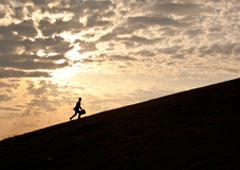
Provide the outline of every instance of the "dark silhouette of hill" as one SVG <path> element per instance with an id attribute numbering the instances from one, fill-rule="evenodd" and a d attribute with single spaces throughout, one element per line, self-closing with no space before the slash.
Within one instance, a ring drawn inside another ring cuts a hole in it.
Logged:
<path id="1" fill-rule="evenodd" d="M 0 142 L 0 170 L 19 169 L 55 169 L 59 170 L 64 169 L 109 169 L 114 170 L 151 169 L 158 170 L 163 169 L 180 170 L 214 169 L 221 170 L 240 169 L 240 142 L 239 138 L 240 130 L 240 79 L 234 80 L 188 91 L 117 109 L 105 112 L 78 120 L 72 121 L 4 140 Z"/>

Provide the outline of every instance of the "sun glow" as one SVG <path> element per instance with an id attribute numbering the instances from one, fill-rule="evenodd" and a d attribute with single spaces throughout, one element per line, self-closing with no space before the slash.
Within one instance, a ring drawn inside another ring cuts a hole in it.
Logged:
<path id="1" fill-rule="evenodd" d="M 74 76 L 79 72 L 79 68 L 73 67 L 68 67 L 61 69 L 57 69 L 57 70 L 52 72 L 52 74 L 53 80 L 58 81 L 58 82 L 64 80 L 68 80 L 72 78 Z"/>
<path id="2" fill-rule="evenodd" d="M 88 54 L 87 53 L 81 54 L 78 52 L 81 48 L 78 44 L 75 44 L 73 49 L 69 51 L 66 53 L 66 57 L 72 61 L 79 61 L 79 60 L 88 58 Z"/>

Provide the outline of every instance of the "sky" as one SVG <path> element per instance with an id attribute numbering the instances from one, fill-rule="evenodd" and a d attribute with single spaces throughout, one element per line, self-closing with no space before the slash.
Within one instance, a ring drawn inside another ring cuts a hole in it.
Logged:
<path id="1" fill-rule="evenodd" d="M 6 138 L 63 122 L 69 121 L 69 117 L 74 114 L 73 108 L 79 97 L 82 97 L 82 107 L 86 109 L 87 116 L 104 111 L 190 89 L 228 80 L 240 77 L 240 0 L 111 0 L 107 1 L 103 0 L 0 0 L 0 139 Z"/>

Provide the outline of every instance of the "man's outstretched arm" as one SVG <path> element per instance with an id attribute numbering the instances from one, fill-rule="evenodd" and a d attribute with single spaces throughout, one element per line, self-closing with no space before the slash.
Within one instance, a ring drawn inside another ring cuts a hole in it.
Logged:
<path id="1" fill-rule="evenodd" d="M 78 109 L 83 110 L 81 106 L 78 107 L 80 108 Z"/>

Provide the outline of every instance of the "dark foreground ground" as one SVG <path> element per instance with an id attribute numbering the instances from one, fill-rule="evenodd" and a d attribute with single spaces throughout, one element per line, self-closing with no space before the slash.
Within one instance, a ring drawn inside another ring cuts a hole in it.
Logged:
<path id="1" fill-rule="evenodd" d="M 129 170 L 133 169 L 180 170 L 196 170 L 200 169 L 219 170 L 223 170 L 240 169 L 240 140 L 238 139 L 240 135 L 240 79 L 235 80 L 189 91 L 114 110 L 78 120 L 58 125 L 30 133 L 5 140 L 0 143 L 0 170 L 17 169 L 55 169 L 59 170 L 66 169 L 79 169 L 83 170 L 88 169 L 94 169 Z"/>

